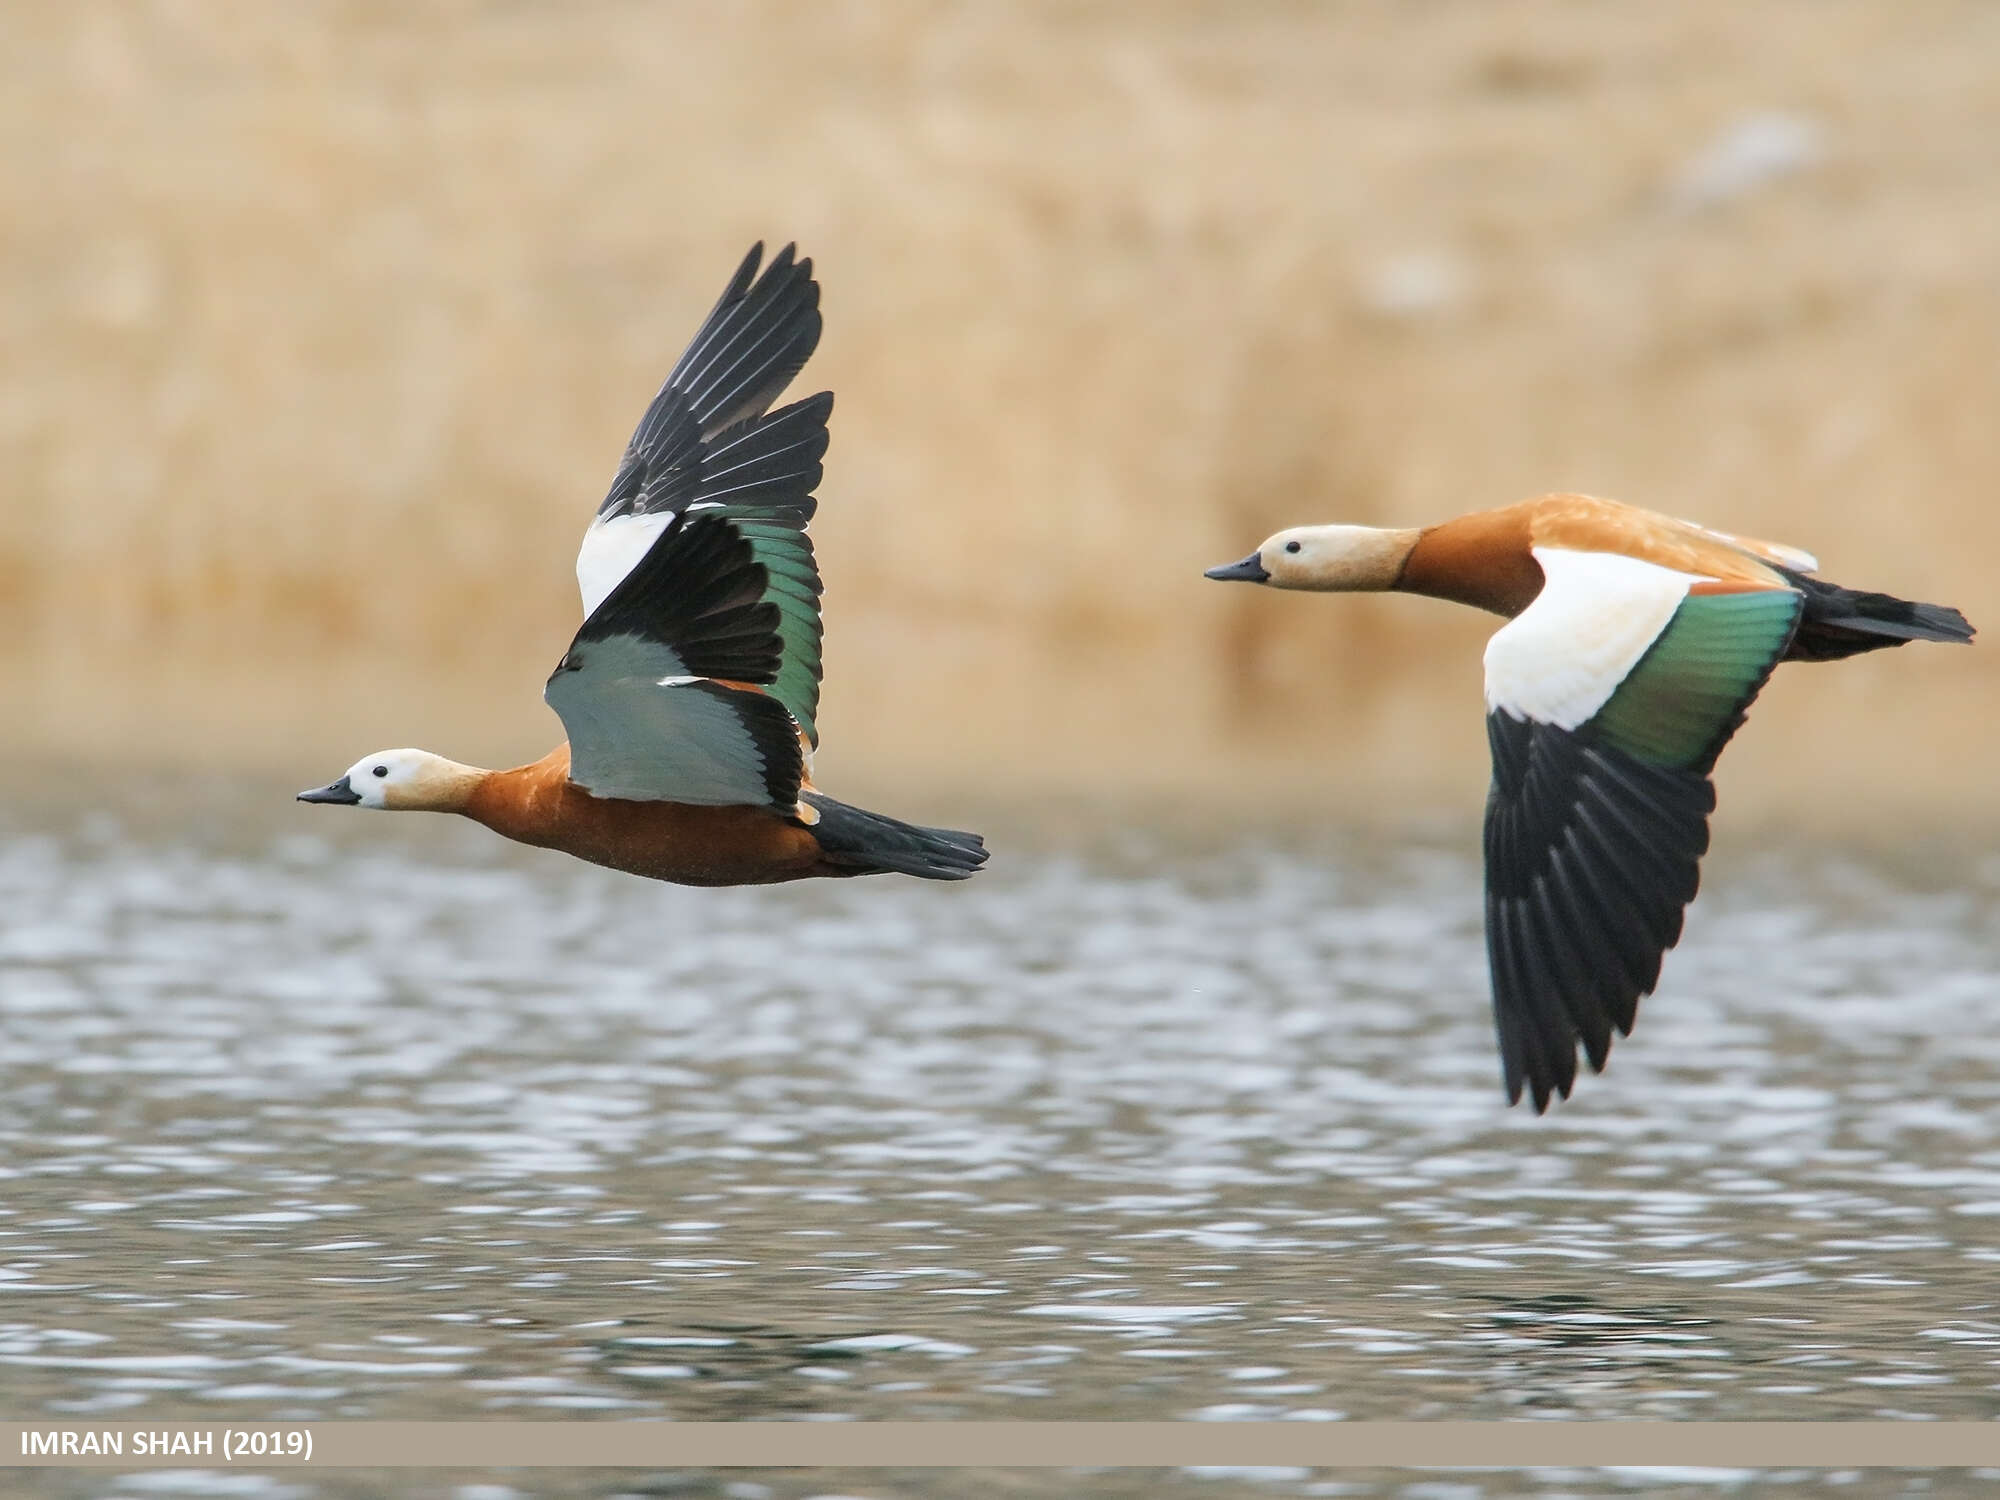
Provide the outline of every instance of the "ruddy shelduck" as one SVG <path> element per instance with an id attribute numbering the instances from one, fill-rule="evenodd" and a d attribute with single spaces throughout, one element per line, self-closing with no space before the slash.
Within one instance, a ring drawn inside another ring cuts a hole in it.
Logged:
<path id="1" fill-rule="evenodd" d="M 753 248 L 645 413 L 584 539 L 575 566 L 586 618 L 547 682 L 544 697 L 563 722 L 568 741 L 534 764 L 491 772 L 410 748 L 367 755 L 331 784 L 298 795 L 303 802 L 463 814 L 509 838 L 645 877 L 715 887 L 890 871 L 944 881 L 968 878 L 987 858 L 979 835 L 910 825 L 824 796 L 809 780 L 821 678 L 821 581 L 806 528 L 814 514 L 833 397 L 824 392 L 771 412 L 771 404 L 812 354 L 820 335 L 819 290 L 810 265 L 787 246 L 759 276 L 762 245 Z"/>
<path id="2" fill-rule="evenodd" d="M 1615 1030 L 1629 1036 L 1639 997 L 1655 990 L 1665 951 L 1677 942 L 1709 839 L 1713 764 L 1779 662 L 1832 660 L 1913 640 L 1969 642 L 1974 632 L 1958 610 L 1823 583 L 1812 555 L 1589 496 L 1558 493 L 1416 530 L 1328 524 L 1280 531 L 1244 560 L 1208 570 L 1207 577 L 1303 591 L 1402 591 L 1464 603 L 1508 618 L 1485 648 L 1485 696 L 1493 775 L 1485 812 L 1486 936 L 1499 1048 L 1510 1103 L 1527 1087 L 1538 1112 L 1573 1086 L 1579 1040 L 1594 1071 L 1603 1069 Z"/>

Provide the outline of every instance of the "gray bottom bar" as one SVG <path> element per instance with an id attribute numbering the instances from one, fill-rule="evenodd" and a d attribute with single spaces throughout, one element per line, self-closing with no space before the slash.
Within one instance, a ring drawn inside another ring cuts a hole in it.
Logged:
<path id="1" fill-rule="evenodd" d="M 431 1467 L 972 1467 L 1266 1465 L 1325 1467 L 2000 1467 L 2000 1424 L 1924 1422 L 1784 1423 L 1371 1422 L 1143 1423 L 981 1422 L 588 1423 L 488 1422 L 337 1422 L 232 1426 L 216 1423 L 0 1423 L 0 1465 L 114 1468 Z"/>

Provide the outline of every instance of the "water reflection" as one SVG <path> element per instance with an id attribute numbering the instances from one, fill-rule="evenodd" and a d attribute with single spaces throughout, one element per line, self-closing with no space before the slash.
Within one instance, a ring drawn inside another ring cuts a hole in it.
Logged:
<path id="1" fill-rule="evenodd" d="M 2000 860 L 1970 852 L 1901 865 L 1834 849 L 1778 850 L 1717 863 L 1690 936 L 1609 1072 L 1546 1120 L 1503 1108 L 1492 1054 L 1472 842 L 1010 854 L 965 892 L 885 883 L 696 893 L 643 884 L 438 825 L 348 833 L 18 815 L 1 840 L 0 1361 L 17 1409 L 70 1415 L 475 1416 L 1268 1418 L 1993 1416 L 2000 1407 L 2000 1026 Z"/>

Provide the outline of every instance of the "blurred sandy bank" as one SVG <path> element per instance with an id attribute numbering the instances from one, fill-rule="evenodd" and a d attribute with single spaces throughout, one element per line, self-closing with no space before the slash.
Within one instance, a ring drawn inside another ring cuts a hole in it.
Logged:
<path id="1" fill-rule="evenodd" d="M 1810 547 L 1839 581 L 1959 604 L 1990 639 L 1780 673 L 1721 767 L 1724 802 L 1744 817 L 1949 822 L 1997 811 L 1994 559 L 2000 551 L 2000 11 L 1979 4 L 1130 6 L 160 5 L 15 6 L 0 53 L 0 685 L 9 695 L 0 744 L 14 754 L 242 767 L 306 785 L 378 746 L 413 742 L 486 764 L 531 759 L 560 732 L 538 691 L 576 622 L 571 556 L 632 422 L 748 242 L 796 238 L 821 268 L 827 336 L 797 390 L 838 393 L 817 538 L 829 590 L 823 781 L 1013 796 L 1465 813 L 1485 787 L 1478 653 L 1494 622 L 1426 600 L 1279 598 L 1199 578 L 1290 521 L 1414 523 L 1558 488 L 1587 489 Z"/>

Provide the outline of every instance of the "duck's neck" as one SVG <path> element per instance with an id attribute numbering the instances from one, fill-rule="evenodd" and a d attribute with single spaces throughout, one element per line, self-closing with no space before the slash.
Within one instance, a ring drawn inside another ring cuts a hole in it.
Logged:
<path id="1" fill-rule="evenodd" d="M 1422 535 L 1418 529 L 1381 528 L 1341 524 L 1318 528 L 1321 546 L 1309 569 L 1303 570 L 1286 586 L 1312 591 L 1347 592 L 1387 591 L 1396 587 L 1406 563 Z"/>
<path id="2" fill-rule="evenodd" d="M 431 757 L 424 765 L 421 774 L 411 783 L 390 796 L 385 805 L 393 810 L 416 810 L 447 813 L 463 813 L 467 811 L 479 789 L 493 773 L 481 768 L 448 760 L 442 757 Z"/>
<path id="3" fill-rule="evenodd" d="M 537 762 L 505 770 L 479 773 L 465 800 L 455 810 L 509 838 L 533 844 L 547 843 L 548 831 L 559 821 L 568 784 L 570 753 L 566 741 Z"/>
<path id="4" fill-rule="evenodd" d="M 1423 529 L 1406 553 L 1395 589 L 1462 603 L 1511 618 L 1533 601 L 1543 585 L 1543 574 L 1532 553 L 1532 518 L 1538 502 L 1527 502 L 1502 509 L 1471 514 Z"/>

